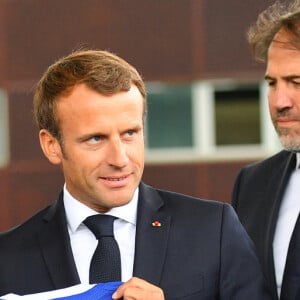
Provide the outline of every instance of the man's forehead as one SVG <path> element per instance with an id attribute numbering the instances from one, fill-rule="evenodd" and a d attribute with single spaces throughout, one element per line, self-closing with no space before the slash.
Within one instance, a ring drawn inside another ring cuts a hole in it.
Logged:
<path id="1" fill-rule="evenodd" d="M 279 31 L 275 34 L 273 39 L 270 45 L 270 48 L 273 44 L 273 46 L 280 47 L 292 50 L 299 50 L 300 52 L 300 22 L 299 24 L 299 29 L 298 34 L 291 31 L 284 27 L 278 30 Z"/>

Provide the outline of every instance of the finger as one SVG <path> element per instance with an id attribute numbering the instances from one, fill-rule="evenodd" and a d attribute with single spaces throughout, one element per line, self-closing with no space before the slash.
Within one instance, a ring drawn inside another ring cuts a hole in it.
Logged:
<path id="1" fill-rule="evenodd" d="M 125 300 L 141 300 L 139 299 L 148 300 L 162 300 L 164 299 L 164 295 L 162 290 L 158 287 L 154 285 L 149 283 L 146 281 L 139 278 L 133 277 L 128 281 L 120 286 L 113 295 L 112 298 L 115 299 L 119 299 L 123 297 L 124 299 Z"/>

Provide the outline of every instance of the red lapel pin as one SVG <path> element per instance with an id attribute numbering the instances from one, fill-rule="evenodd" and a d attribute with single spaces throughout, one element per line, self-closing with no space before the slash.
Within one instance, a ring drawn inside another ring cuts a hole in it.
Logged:
<path id="1" fill-rule="evenodd" d="M 157 221 L 154 221 L 150 224 L 154 227 L 161 227 L 162 225 L 159 221 L 155 220 Z"/>

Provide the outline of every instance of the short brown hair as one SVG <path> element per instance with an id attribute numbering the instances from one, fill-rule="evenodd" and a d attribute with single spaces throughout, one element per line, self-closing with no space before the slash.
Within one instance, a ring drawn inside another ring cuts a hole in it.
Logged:
<path id="1" fill-rule="evenodd" d="M 300 50 L 300 0 L 293 0 L 284 2 L 280 1 L 276 1 L 275 3 L 259 14 L 259 15 L 255 24 L 249 28 L 247 35 L 248 41 L 253 51 L 254 55 L 257 60 L 263 61 L 267 61 L 267 55 L 269 47 L 275 36 L 278 31 L 282 29 L 286 30 L 290 35 L 290 40 L 288 44 L 293 47 Z"/>
<path id="2" fill-rule="evenodd" d="M 144 115 L 146 111 L 146 92 L 144 83 L 140 75 L 136 69 L 120 57 L 107 51 L 93 50 L 78 50 L 60 59 L 48 68 L 38 83 L 34 95 L 33 103 L 35 119 L 39 129 L 46 129 L 57 139 L 61 140 L 61 135 L 56 114 L 56 103 L 60 96 L 65 96 L 69 94 L 76 85 L 83 83 L 93 90 L 105 95 L 109 95 L 117 93 L 121 91 L 128 91 L 132 85 L 136 85 L 144 99 Z"/>

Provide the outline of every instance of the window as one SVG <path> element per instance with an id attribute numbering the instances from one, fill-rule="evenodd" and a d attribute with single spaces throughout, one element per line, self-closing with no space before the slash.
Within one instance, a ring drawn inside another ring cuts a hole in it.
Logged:
<path id="1" fill-rule="evenodd" d="M 267 102 L 267 87 L 265 83 L 228 80 L 221 80 L 201 81 L 189 84 L 179 84 L 147 83 L 148 99 L 148 115 L 146 121 L 146 151 L 148 161 L 187 160 L 197 160 L 206 159 L 215 160 L 220 158 L 224 159 L 251 158 L 264 155 L 276 151 L 280 148 L 277 137 L 270 120 Z"/>
<path id="2" fill-rule="evenodd" d="M 147 124 L 148 148 L 152 149 L 176 147 L 193 147 L 193 137 L 192 139 L 193 132 L 192 123 L 191 90 L 190 86 L 182 85 L 159 86 L 152 86 L 151 92 L 148 96 L 148 111 Z"/>
<path id="3" fill-rule="evenodd" d="M 215 107 L 216 145 L 228 145 L 251 144 L 257 144 L 261 143 L 260 126 L 260 102 L 259 89 L 258 85 L 245 85 L 247 86 L 239 85 L 235 89 L 223 90 L 215 90 Z"/>

